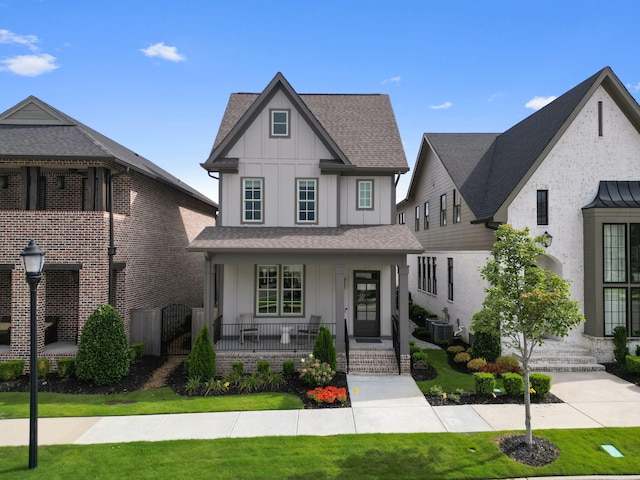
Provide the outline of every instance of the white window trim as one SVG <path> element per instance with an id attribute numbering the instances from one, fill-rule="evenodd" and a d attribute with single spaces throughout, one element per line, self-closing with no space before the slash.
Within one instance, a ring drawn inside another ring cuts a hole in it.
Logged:
<path id="1" fill-rule="evenodd" d="M 269 113 L 270 117 L 270 137 L 285 138 L 290 137 L 290 125 L 291 115 L 289 109 L 270 109 Z M 274 130 L 275 125 L 282 125 L 283 123 L 274 121 L 274 116 L 278 113 L 284 113 L 286 116 L 286 120 L 284 123 L 286 129 L 286 133 L 276 133 Z"/>
<path id="2" fill-rule="evenodd" d="M 278 316 L 280 297 L 280 266 L 278 265 L 266 264 L 268 265 L 256 265 L 256 284 L 255 291 L 256 295 L 255 300 L 255 308 L 256 316 L 265 317 L 273 317 Z M 260 307 L 261 291 L 270 291 L 275 289 L 269 288 L 260 288 L 260 270 L 265 267 L 267 268 L 276 267 L 276 284 L 275 288 L 276 294 L 276 311 L 271 313 L 267 312 L 260 312 Z"/>
<path id="3" fill-rule="evenodd" d="M 373 179 L 357 179 L 356 182 L 356 210 L 374 210 L 374 189 L 375 187 Z M 361 193 L 361 185 L 363 185 L 366 184 L 370 186 L 369 191 L 370 192 L 369 199 L 369 205 L 363 205 L 361 201 L 362 200 Z"/>
<path id="4" fill-rule="evenodd" d="M 256 265 L 255 274 L 255 317 L 304 317 L 305 307 L 305 269 L 304 265 L 286 265 L 265 264 L 261 265 Z M 276 307 L 276 312 L 260 312 L 260 291 L 276 290 L 276 299 L 275 303 Z M 300 300 L 300 312 L 288 313 L 284 313 L 284 305 L 285 301 L 284 296 L 285 292 L 297 291 L 298 289 L 301 293 Z M 260 289 L 260 270 L 265 267 L 269 268 L 276 267 L 276 285 L 275 289 L 269 288 Z M 300 288 L 284 288 L 284 273 L 286 268 L 296 268 L 300 270 Z"/>

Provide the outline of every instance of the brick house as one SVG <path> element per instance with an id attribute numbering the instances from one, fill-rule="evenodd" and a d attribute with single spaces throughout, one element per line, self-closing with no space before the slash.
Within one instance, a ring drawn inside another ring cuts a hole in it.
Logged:
<path id="1" fill-rule="evenodd" d="M 285 357 L 300 362 L 300 352 L 312 348 L 313 319 L 318 317 L 334 336 L 340 370 L 356 371 L 356 352 L 364 370 L 393 373 L 408 373 L 408 301 L 398 303 L 396 297 L 408 299 L 406 254 L 423 250 L 409 229 L 395 222 L 395 182 L 408 167 L 388 95 L 298 94 L 279 72 L 261 93 L 232 93 L 211 153 L 202 167 L 219 175 L 221 219 L 215 228 L 207 228 L 188 246 L 188 250 L 205 253 L 206 270 L 204 308 L 205 319 L 213 329 L 219 371 L 230 367 L 231 359 L 243 360 L 250 369 L 256 358 L 270 358 L 277 369 Z M 256 338 L 248 341 L 242 330 L 247 324 Z M 219 271 L 221 282 L 216 286 L 215 273 Z"/>
<path id="2" fill-rule="evenodd" d="M 136 309 L 159 308 L 176 302 L 199 308 L 202 304 L 203 271 L 201 255 L 186 252 L 185 247 L 204 228 L 215 224 L 217 205 L 148 160 L 32 96 L 0 115 L 0 313 L 0 361 L 17 358 L 29 359 L 29 291 L 21 265 L 20 254 L 30 239 L 35 239 L 46 254 L 46 262 L 38 293 L 38 356 L 51 358 L 55 366 L 58 356 L 74 354 L 85 321 L 97 306 L 109 302 L 117 308 L 129 332 L 131 312 Z"/>
<path id="3" fill-rule="evenodd" d="M 519 229 L 528 227 L 533 236 L 548 234 L 552 240 L 537 263 L 572 281 L 571 294 L 582 306 L 586 322 L 563 339 L 549 338 L 541 352 L 540 365 L 568 368 L 569 359 L 558 354 L 568 352 L 586 368 L 599 368 L 595 363 L 613 359 L 612 332 L 617 325 L 627 326 L 631 346 L 640 343 L 640 140 L 640 106 L 609 67 L 605 67 L 503 133 L 424 133 L 406 199 L 397 204 L 397 215 L 405 220 L 425 248 L 425 254 L 410 255 L 409 264 L 415 266 L 410 279 L 411 291 L 416 302 L 450 321 L 468 340 L 473 313 L 481 309 L 486 292 L 478 271 L 486 262 L 495 239 L 493 231 L 500 224 L 508 223 Z"/>

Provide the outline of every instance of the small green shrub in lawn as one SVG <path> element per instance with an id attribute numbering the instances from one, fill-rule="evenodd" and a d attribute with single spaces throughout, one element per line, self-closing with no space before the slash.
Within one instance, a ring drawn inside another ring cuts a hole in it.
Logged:
<path id="1" fill-rule="evenodd" d="M 421 361 L 426 364 L 428 363 L 428 354 L 426 351 L 420 350 L 422 351 L 414 352 L 411 357 L 412 361 L 412 363 L 417 363 L 415 362 Z"/>
<path id="2" fill-rule="evenodd" d="M 524 381 L 523 377 L 519 374 L 515 373 L 505 373 L 502 377 L 503 383 L 506 393 L 513 396 L 522 395 L 524 391 Z"/>
<path id="3" fill-rule="evenodd" d="M 551 386 L 551 382 L 552 378 L 548 375 L 540 373 L 531 373 L 529 378 L 531 387 L 534 391 L 534 395 L 542 396 L 549 393 Z"/>
<path id="4" fill-rule="evenodd" d="M 269 373 L 270 373 L 270 362 L 268 361 L 262 360 L 258 360 L 257 363 L 257 373 L 261 375 L 265 375 Z"/>
<path id="5" fill-rule="evenodd" d="M 188 377 L 200 377 L 207 380 L 215 377 L 216 373 L 216 358 L 207 327 L 203 326 L 195 341 L 192 349 L 185 363 L 185 370 Z"/>
<path id="6" fill-rule="evenodd" d="M 411 344 L 410 343 L 409 352 L 412 357 L 414 353 L 423 351 L 422 350 L 422 348 L 414 344 L 413 345 Z"/>
<path id="7" fill-rule="evenodd" d="M 286 376 L 293 376 L 295 373 L 295 364 L 293 360 L 285 360 L 282 365 L 283 373 Z"/>
<path id="8" fill-rule="evenodd" d="M 306 383 L 314 387 L 327 385 L 331 381 L 335 374 L 335 372 L 327 362 L 322 362 L 313 355 L 310 355 L 309 359 L 302 361 L 302 366 L 300 370 L 300 378 Z"/>
<path id="9" fill-rule="evenodd" d="M 454 346 L 449 346 L 447 349 L 447 353 L 452 354 L 450 355 L 455 355 L 457 354 L 465 351 L 465 349 L 463 346 L 459 345 L 452 345 Z"/>
<path id="10" fill-rule="evenodd" d="M 98 307 L 88 318 L 82 331 L 76 358 L 76 376 L 80 379 L 90 381 L 97 385 L 108 385 L 116 383 L 129 373 L 130 359 L 126 335 L 123 322 L 119 314 L 111 305 L 106 304 Z"/>
<path id="11" fill-rule="evenodd" d="M 25 361 L 23 360 L 11 360 L 0 363 L 0 380 L 7 381 L 14 380 L 21 376 L 24 369 Z"/>
<path id="12" fill-rule="evenodd" d="M 486 360 L 483 358 L 473 358 L 468 362 L 467 363 L 467 368 L 472 371 L 475 372 L 479 371 L 483 367 L 487 364 Z"/>
<path id="13" fill-rule="evenodd" d="M 318 332 L 318 335 L 314 344 L 313 356 L 321 362 L 327 362 L 331 367 L 331 369 L 335 371 L 337 367 L 337 356 L 336 351 L 331 334 L 328 328 L 321 325 Z"/>
<path id="14" fill-rule="evenodd" d="M 467 363 L 471 360 L 471 356 L 468 353 L 464 352 L 458 352 L 454 357 L 454 362 L 457 363 L 462 363 L 466 364 Z"/>
<path id="15" fill-rule="evenodd" d="M 37 366 L 38 376 L 39 379 L 44 379 L 49 374 L 50 370 L 50 360 L 47 358 L 39 358 L 37 362 Z"/>
<path id="16" fill-rule="evenodd" d="M 640 357 L 636 356 L 627 355 L 626 358 L 626 366 L 629 372 L 635 374 L 640 374 Z"/>
<path id="17" fill-rule="evenodd" d="M 198 376 L 194 376 L 196 377 L 188 377 L 185 387 L 188 393 L 191 394 L 196 394 L 200 389 L 202 385 L 202 378 Z"/>
<path id="18" fill-rule="evenodd" d="M 618 364 L 625 364 L 625 360 L 627 355 L 629 354 L 629 350 L 627 346 L 627 331 L 626 327 L 622 326 L 618 326 L 613 329 L 613 333 L 614 355 L 615 359 Z"/>
<path id="19" fill-rule="evenodd" d="M 495 387 L 495 378 L 493 374 L 489 373 L 479 372 L 473 373 L 474 379 L 474 386 L 476 394 L 487 395 L 485 396 L 492 395 Z"/>
<path id="20" fill-rule="evenodd" d="M 63 357 L 58 360 L 57 368 L 58 372 L 58 376 L 62 378 L 69 378 L 75 375 L 75 357 Z"/>
<path id="21" fill-rule="evenodd" d="M 477 331 L 475 335 L 473 343 L 473 354 L 474 358 L 483 358 L 489 362 L 495 362 L 497 358 L 501 355 L 500 335 L 492 332 L 487 332 Z"/>
<path id="22" fill-rule="evenodd" d="M 436 396 L 442 396 L 444 392 L 443 388 L 439 385 L 434 385 L 430 388 L 429 393 L 430 394 Z"/>

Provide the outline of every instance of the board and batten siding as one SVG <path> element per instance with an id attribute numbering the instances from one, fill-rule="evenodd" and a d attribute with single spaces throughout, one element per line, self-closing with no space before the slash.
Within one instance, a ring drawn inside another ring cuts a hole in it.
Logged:
<path id="1" fill-rule="evenodd" d="M 341 177 L 340 184 L 340 223 L 343 225 L 382 225 L 395 223 L 394 220 L 393 196 L 395 191 L 394 176 L 375 176 L 363 174 L 358 176 L 349 176 Z M 373 209 L 357 209 L 357 184 L 358 180 L 373 180 Z"/>

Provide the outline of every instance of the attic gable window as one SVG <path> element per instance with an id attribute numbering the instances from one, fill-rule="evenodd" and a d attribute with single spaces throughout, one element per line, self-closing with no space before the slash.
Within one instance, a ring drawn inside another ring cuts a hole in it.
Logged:
<path id="1" fill-rule="evenodd" d="M 276 110 L 272 109 L 270 112 L 270 137 L 289 137 L 290 135 L 289 123 L 290 115 L 290 110 Z"/>

